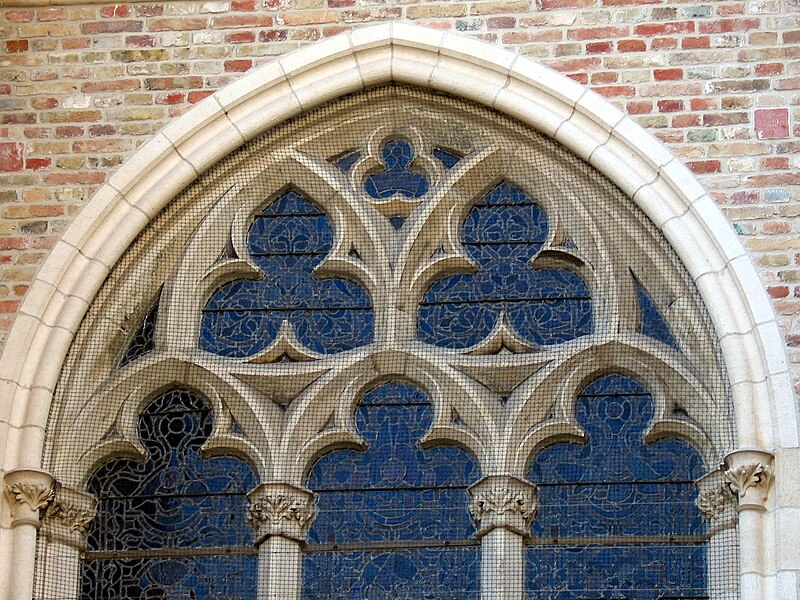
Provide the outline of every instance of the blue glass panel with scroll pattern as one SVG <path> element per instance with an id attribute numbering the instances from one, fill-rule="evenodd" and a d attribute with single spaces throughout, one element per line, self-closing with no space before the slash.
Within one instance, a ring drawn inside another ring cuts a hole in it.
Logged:
<path id="1" fill-rule="evenodd" d="M 650 600 L 665 597 L 690 598 L 705 586 L 705 524 L 694 502 L 697 493 L 693 482 L 706 471 L 699 453 L 685 442 L 671 438 L 645 444 L 644 435 L 654 415 L 653 398 L 638 381 L 614 373 L 597 379 L 584 388 L 577 401 L 576 418 L 589 437 L 586 444 L 557 444 L 541 450 L 532 465 L 528 478 L 540 486 L 539 512 L 532 530 L 533 541 L 527 552 L 527 586 L 532 598 L 631 598 Z"/>
<path id="2" fill-rule="evenodd" d="M 289 191 L 267 206 L 255 219 L 248 232 L 248 251 L 265 277 L 257 280 L 240 280 L 224 285 L 213 294 L 204 308 L 201 328 L 200 347 L 204 350 L 225 356 L 240 357 L 250 356 L 267 347 L 275 338 L 283 321 L 288 320 L 293 326 L 298 339 L 306 346 L 319 353 L 333 353 L 348 350 L 371 342 L 373 329 L 373 315 L 371 301 L 367 293 L 358 284 L 342 279 L 317 279 L 312 272 L 332 248 L 333 232 L 324 213 L 297 192 Z"/>
<path id="3" fill-rule="evenodd" d="M 644 288 L 637 281 L 636 289 L 640 310 L 640 330 L 643 334 L 660 341 L 670 346 L 676 350 L 679 350 L 678 344 L 669 325 L 666 321 L 656 305 Z"/>
<path id="4" fill-rule="evenodd" d="M 98 512 L 89 529 L 86 555 L 81 568 L 81 599 L 193 598 L 198 599 L 236 598 L 242 599 L 255 597 L 257 558 L 252 548 L 253 534 L 246 520 L 249 505 L 245 494 L 257 484 L 252 468 L 238 458 L 219 456 L 205 459 L 201 455 L 201 447 L 212 431 L 211 411 L 198 395 L 184 390 L 173 390 L 159 396 L 145 408 L 139 419 L 140 440 L 147 453 L 147 460 L 118 459 L 107 463 L 96 470 L 88 481 L 87 490 L 98 498 Z M 176 558 L 174 550 L 207 548 L 196 557 Z"/>
<path id="5" fill-rule="evenodd" d="M 477 464 L 463 451 L 449 445 L 422 450 L 419 441 L 432 422 L 432 408 L 425 394 L 410 385 L 392 382 L 373 389 L 364 396 L 356 412 L 357 428 L 368 447 L 367 451 L 339 450 L 323 456 L 310 471 L 306 485 L 317 493 L 319 514 L 309 533 L 309 545 L 304 561 L 304 598 L 468 598 L 477 597 L 478 547 L 473 538 L 475 531 L 468 510 L 469 499 L 467 487 L 479 477 Z"/>
<path id="6" fill-rule="evenodd" d="M 412 146 L 403 139 L 395 139 L 386 142 L 382 150 L 382 158 L 385 168 L 381 171 L 372 174 L 365 180 L 365 189 L 369 196 L 376 199 L 387 199 L 397 194 L 407 198 L 420 198 L 428 191 L 429 185 L 427 178 L 420 173 L 413 170 L 411 164 L 415 156 Z"/>
<path id="7" fill-rule="evenodd" d="M 462 156 L 454 152 L 439 147 L 435 147 L 432 152 L 435 158 L 437 158 L 447 169 L 451 169 L 453 167 L 461 160 Z"/>
<path id="8" fill-rule="evenodd" d="M 591 297 L 586 284 L 574 273 L 565 269 L 552 268 L 532 269 L 529 262 L 541 249 L 547 238 L 547 216 L 524 192 L 504 181 L 493 189 L 469 211 L 462 232 L 462 243 L 480 271 L 474 274 L 461 274 L 448 277 L 434 284 L 424 297 L 419 313 L 418 338 L 426 343 L 453 348 L 464 348 L 477 343 L 488 335 L 503 312 L 521 337 L 534 344 L 556 344 L 591 333 L 593 325 Z"/>

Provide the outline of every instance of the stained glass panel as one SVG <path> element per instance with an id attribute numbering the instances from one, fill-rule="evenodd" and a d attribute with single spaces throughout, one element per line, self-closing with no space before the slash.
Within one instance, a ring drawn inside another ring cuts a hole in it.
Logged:
<path id="1" fill-rule="evenodd" d="M 498 185 L 470 210 L 462 230 L 462 242 L 471 259 L 478 265 L 479 273 L 454 275 L 441 280 L 430 288 L 421 304 L 419 316 L 418 338 L 428 343 L 451 348 L 463 348 L 476 344 L 487 336 L 503 313 L 520 336 L 534 344 L 556 344 L 590 333 L 593 327 L 591 298 L 587 286 L 577 275 L 567 270 L 554 268 L 532 269 L 529 262 L 541 249 L 547 238 L 547 217 L 540 207 L 523 192 L 505 181 Z"/>
<path id="2" fill-rule="evenodd" d="M 418 198 L 422 196 L 428 191 L 429 185 L 427 178 L 421 173 L 413 169 L 412 162 L 415 156 L 414 150 L 409 143 L 401 139 L 396 139 L 386 142 L 382 149 L 382 160 L 385 168 L 369 176 L 365 183 L 365 189 L 369 196 L 376 199 L 388 199 L 396 194 L 408 198 Z"/>
<path id="3" fill-rule="evenodd" d="M 539 512 L 532 530 L 533 541 L 527 553 L 527 585 L 532 599 L 558 590 L 554 598 L 635 598 L 688 597 L 705 588 L 705 524 L 694 502 L 697 494 L 693 481 L 706 472 L 700 455 L 684 441 L 668 438 L 646 444 L 643 436 L 653 417 L 653 400 L 647 390 L 634 379 L 614 374 L 596 379 L 583 390 L 578 399 L 575 416 L 588 435 L 587 444 L 556 444 L 541 451 L 533 463 L 528 477 L 540 486 Z"/>
<path id="4" fill-rule="evenodd" d="M 144 319 L 128 346 L 125 353 L 119 363 L 119 367 L 123 367 L 133 361 L 144 356 L 150 352 L 155 348 L 155 329 L 158 310 L 158 302 L 156 302 Z"/>
<path id="5" fill-rule="evenodd" d="M 289 191 L 270 204 L 254 220 L 248 234 L 248 251 L 263 274 L 263 279 L 236 281 L 223 286 L 214 293 L 204 308 L 201 329 L 200 347 L 204 350 L 225 356 L 240 357 L 250 356 L 267 347 L 275 338 L 284 320 L 291 323 L 298 338 L 304 345 L 319 353 L 333 353 L 348 350 L 368 343 L 372 340 L 373 318 L 371 299 L 359 285 L 343 279 L 319 279 L 314 276 L 314 269 L 330 251 L 333 243 L 333 231 L 324 213 L 297 192 Z"/>
<path id="6" fill-rule="evenodd" d="M 211 413 L 203 400 L 191 391 L 175 390 L 163 394 L 148 405 L 139 418 L 140 440 L 148 455 L 145 461 L 122 459 L 109 462 L 97 469 L 88 481 L 87 490 L 98 498 L 98 511 L 89 531 L 86 558 L 82 563 L 82 596 L 84 600 L 106 598 L 242 598 L 251 597 L 255 587 L 256 569 L 252 531 L 246 520 L 249 506 L 245 493 L 257 484 L 253 470 L 239 458 L 221 456 L 204 459 L 199 451 L 212 430 Z M 180 556 L 186 549 L 192 549 L 194 556 Z"/>
<path id="7" fill-rule="evenodd" d="M 643 334 L 660 341 L 672 347 L 677 350 L 679 350 L 678 344 L 669 325 L 650 296 L 646 291 L 643 286 L 637 283 L 636 289 L 640 310 L 640 330 Z"/>
<path id="8" fill-rule="evenodd" d="M 305 558 L 304 598 L 450 597 L 469 598 L 477 589 L 477 544 L 472 538 L 475 532 L 468 510 L 469 500 L 467 487 L 479 477 L 477 465 L 464 451 L 450 446 L 422 449 L 418 443 L 432 422 L 432 408 L 424 393 L 408 384 L 389 383 L 373 389 L 363 397 L 356 414 L 356 425 L 369 449 L 365 452 L 342 450 L 325 455 L 313 466 L 306 485 L 317 493 L 319 514 L 310 531 L 308 553 Z M 408 584 L 414 580 L 413 593 Z"/>

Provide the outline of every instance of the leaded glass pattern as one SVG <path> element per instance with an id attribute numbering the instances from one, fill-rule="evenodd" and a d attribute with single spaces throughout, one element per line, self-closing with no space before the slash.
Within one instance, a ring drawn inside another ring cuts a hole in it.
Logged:
<path id="1" fill-rule="evenodd" d="M 586 444 L 555 444 L 543 450 L 534 460 L 528 477 L 540 486 L 540 508 L 532 530 L 533 541 L 527 553 L 527 582 L 529 598 L 633 598 L 651 600 L 667 597 L 682 598 L 704 597 L 706 571 L 705 552 L 705 524 L 694 502 L 697 494 L 693 482 L 706 471 L 700 456 L 689 444 L 677 439 L 663 439 L 645 444 L 645 433 L 654 413 L 652 396 L 637 380 L 613 373 L 594 380 L 578 396 L 576 418 L 587 434 Z"/>
<path id="2" fill-rule="evenodd" d="M 394 139 L 386 142 L 382 149 L 382 161 L 384 165 L 384 169 L 370 175 L 365 181 L 365 190 L 370 197 L 377 199 L 387 199 L 397 195 L 408 198 L 420 198 L 429 190 L 429 182 L 425 175 L 415 170 L 412 163 L 415 156 L 415 152 L 411 144 L 401 139 Z"/>
<path id="3" fill-rule="evenodd" d="M 578 275 L 565 269 L 552 268 L 532 269 L 531 262 L 547 240 L 548 226 L 546 214 L 525 192 L 508 182 L 501 182 L 472 207 L 463 226 L 462 243 L 479 270 L 474 274 L 461 274 L 448 277 L 433 285 L 427 293 L 420 307 L 418 334 L 421 341 L 450 348 L 463 348 L 476 344 L 486 337 L 503 315 L 522 338 L 536 345 L 550 345 L 564 342 L 592 332 L 592 301 L 587 287 Z"/>
<path id="4" fill-rule="evenodd" d="M 156 302 L 146 316 L 131 340 L 118 366 L 122 367 L 137 359 L 142 357 L 151 352 L 155 346 L 155 332 L 156 320 L 158 312 L 158 302 Z"/>
<path id="5" fill-rule="evenodd" d="M 204 308 L 200 342 L 201 348 L 209 352 L 238 358 L 250 356 L 265 348 L 277 335 L 284 321 L 291 324 L 297 336 L 306 347 L 321 353 L 330 353 L 349 350 L 371 341 L 373 318 L 370 298 L 360 286 L 346 279 L 320 279 L 314 276 L 314 270 L 330 251 L 333 243 L 333 230 L 324 213 L 297 191 L 288 191 L 272 202 L 254 219 L 248 234 L 248 252 L 263 274 L 261 279 L 235 281 L 220 288 L 211 297 Z"/>
<path id="6" fill-rule="evenodd" d="M 202 398 L 189 390 L 173 390 L 155 398 L 139 416 L 139 436 L 148 457 L 144 460 L 121 459 L 109 462 L 97 469 L 90 478 L 87 488 L 99 500 L 98 511 L 89 531 L 87 550 L 81 573 L 81 598 L 85 600 L 158 598 L 229 599 L 249 599 L 254 597 L 256 582 L 256 559 L 252 544 L 252 532 L 246 520 L 248 502 L 244 494 L 257 483 L 252 469 L 240 459 L 224 456 L 202 458 L 201 447 L 212 431 L 212 414 Z M 189 557 L 180 555 L 190 549 Z"/>
<path id="7" fill-rule="evenodd" d="M 340 450 L 323 456 L 310 471 L 306 486 L 317 493 L 319 514 L 309 533 L 309 548 L 304 561 L 304 598 L 477 598 L 478 547 L 473 538 L 475 531 L 468 509 L 468 486 L 479 477 L 478 466 L 465 452 L 452 446 L 422 449 L 419 443 L 432 421 L 432 406 L 422 391 L 408 384 L 392 382 L 374 388 L 363 396 L 356 413 L 356 426 L 367 447 L 366 451 Z"/>
<path id="8" fill-rule="evenodd" d="M 636 287 L 637 298 L 639 303 L 641 324 L 640 327 L 643 334 L 660 341 L 677 350 L 679 350 L 678 344 L 668 324 L 652 299 L 642 285 L 637 282 Z"/>
<path id="9" fill-rule="evenodd" d="M 654 588 L 718 600 L 736 600 L 735 513 L 721 539 L 698 523 L 692 478 L 713 468 L 734 447 L 729 390 L 712 327 L 692 280 L 659 232 L 624 194 L 558 143 L 490 110 L 413 88 L 391 85 L 350 96 L 276 126 L 211 167 L 155 217 L 113 269 L 79 328 L 56 389 L 42 464 L 67 489 L 101 496 L 100 512 L 85 559 L 52 542 L 45 522 L 40 534 L 42 600 L 79 596 L 61 583 L 83 577 L 84 597 L 271 598 L 475 598 L 481 588 L 492 591 L 510 579 L 534 598 L 648 598 Z M 658 402 L 645 401 L 639 387 L 615 391 L 637 417 L 620 425 L 601 420 L 602 391 L 582 392 L 576 411 L 575 386 L 620 371 L 648 383 Z M 495 516 L 474 507 L 503 485 L 535 495 L 524 479 L 540 486 L 540 515 L 525 546 L 529 510 L 518 511 L 510 528 L 495 531 Z M 160 477 L 180 481 L 171 465 L 187 463 L 193 483 L 215 482 L 217 469 L 191 471 L 204 457 L 231 481 L 223 507 L 168 487 L 160 497 L 145 487 Z M 203 401 L 181 409 L 180 423 L 198 423 L 200 433 L 178 442 L 160 429 L 161 417 L 141 409 L 173 388 Z M 160 290 L 156 343 L 147 354 L 118 368 L 130 342 L 131 321 L 151 310 L 154 290 Z M 318 519 L 286 527 L 270 511 L 281 493 L 313 517 L 315 499 L 306 486 L 320 498 Z M 496 541 L 509 542 L 504 571 L 480 553 Z M 106 491 L 93 474 L 98 464 L 113 484 Z M 164 523 L 154 516 L 160 502 L 176 517 Z M 682 453 L 679 434 L 704 453 Z M 642 435 L 651 429 L 662 441 L 642 444 Z M 248 492 L 257 534 L 247 526 Z M 142 446 L 149 452 L 146 462 L 130 460 Z M 587 443 L 562 444 L 584 430 Z M 155 433 L 147 442 L 139 418 Z"/>

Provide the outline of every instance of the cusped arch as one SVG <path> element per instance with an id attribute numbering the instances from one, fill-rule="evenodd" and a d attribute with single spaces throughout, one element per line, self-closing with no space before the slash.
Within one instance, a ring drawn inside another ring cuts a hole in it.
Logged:
<path id="1" fill-rule="evenodd" d="M 144 145 L 103 186 L 73 222 L 51 252 L 28 293 L 10 333 L 0 369 L 3 392 L 0 402 L 0 421 L 4 430 L 3 471 L 39 468 L 49 404 L 68 349 L 86 311 L 105 278 L 132 241 L 178 193 L 219 160 L 269 128 L 334 98 L 393 80 L 451 94 L 503 112 L 552 137 L 592 165 L 630 196 L 667 238 L 694 279 L 714 323 L 732 385 L 739 447 L 775 451 L 798 448 L 798 421 L 783 342 L 769 299 L 745 251 L 712 199 L 679 159 L 632 121 L 592 91 L 522 56 L 460 36 L 402 23 L 392 23 L 355 30 L 289 54 L 250 73 L 207 98 Z M 20 562 L 32 564 L 33 556 L 17 556 L 13 547 L 26 548 L 27 542 L 1 530 L 4 560 L 15 559 L 17 575 L 9 588 L 0 584 L 0 599 L 30 590 L 29 572 Z"/>

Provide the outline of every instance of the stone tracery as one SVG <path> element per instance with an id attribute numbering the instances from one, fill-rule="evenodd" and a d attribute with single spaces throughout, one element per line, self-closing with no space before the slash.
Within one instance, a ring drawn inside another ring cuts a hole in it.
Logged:
<path id="1" fill-rule="evenodd" d="M 500 320 L 484 338 L 462 352 L 444 353 L 416 342 L 416 307 L 429 288 L 443 277 L 476 269 L 460 240 L 464 216 L 489 182 L 507 176 L 533 190 L 542 165 L 515 165 L 501 143 L 487 143 L 477 134 L 458 145 L 449 139 L 453 115 L 436 115 L 437 101 L 425 98 L 432 116 L 442 121 L 424 135 L 412 128 L 414 110 L 402 109 L 393 133 L 411 138 L 420 157 L 436 143 L 456 145 L 463 156 L 451 173 L 433 161 L 427 164 L 433 184 L 426 197 L 369 204 L 361 201 L 361 183 L 380 144 L 374 134 L 350 172 L 342 172 L 314 149 L 314 141 L 268 161 L 263 170 L 219 196 L 191 190 L 185 197 L 210 205 L 207 218 L 197 209 L 170 218 L 190 222 L 202 234 L 187 238 L 181 255 L 171 253 L 158 318 L 160 349 L 124 373 L 111 373 L 98 387 L 88 409 L 117 415 L 107 430 L 119 434 L 111 444 L 86 430 L 81 456 L 100 456 L 95 448 L 137 447 L 128 430 L 144 398 L 165 381 L 209 377 L 205 383 L 218 423 L 207 446 L 217 452 L 234 451 L 259 466 L 261 479 L 300 486 L 309 463 L 329 447 L 361 443 L 352 422 L 352 409 L 365 385 L 378 378 L 409 377 L 430 392 L 437 412 L 424 442 L 455 442 L 473 451 L 487 475 L 509 473 L 521 478 L 531 453 L 556 438 L 584 436 L 570 407 L 583 380 L 593 372 L 622 367 L 643 378 L 658 400 L 649 436 L 678 436 L 693 442 L 711 461 L 728 447 L 731 432 L 712 424 L 725 412 L 724 399 L 708 391 L 722 377 L 708 340 L 680 339 L 683 354 L 638 333 L 640 315 L 632 269 L 662 305 L 684 307 L 670 319 L 692 323 L 695 331 L 709 330 L 700 304 L 680 287 L 686 281 L 667 274 L 677 268 L 641 218 L 629 212 L 626 241 L 638 240 L 643 254 L 631 268 L 618 262 L 624 249 L 609 243 L 610 232 L 585 205 L 586 199 L 565 191 L 566 181 L 549 186 L 540 200 L 553 223 L 536 259 L 542 268 L 565 269 L 584 280 L 592 296 L 598 323 L 580 344 L 536 351 Z M 281 330 L 274 341 L 284 349 L 265 356 L 258 364 L 210 359 L 193 348 L 203 301 L 226 281 L 252 274 L 251 254 L 242 236 L 266 190 L 275 193 L 287 185 L 300 185 L 328 211 L 336 233 L 329 253 L 315 271 L 315 277 L 341 277 L 364 286 L 372 298 L 376 313 L 374 342 L 366 349 L 326 358 L 302 342 L 293 330 Z M 148 381 L 148 366 L 159 360 L 185 373 L 157 382 Z M 333 140 L 331 133 L 322 146 L 339 154 L 358 139 Z M 577 175 L 579 184 L 604 186 L 587 171 Z M 364 118 L 357 108 L 341 118 L 343 127 Z M 519 145 L 521 134 L 510 126 L 507 135 Z M 390 220 L 401 213 L 406 220 L 398 229 Z M 491 352 L 478 347 L 502 339 Z M 514 379 L 507 366 L 528 376 Z M 223 245 L 201 244 L 204 235 Z M 219 256 L 226 248 L 233 248 L 220 264 Z M 223 189 L 212 177 L 208 186 Z"/>

